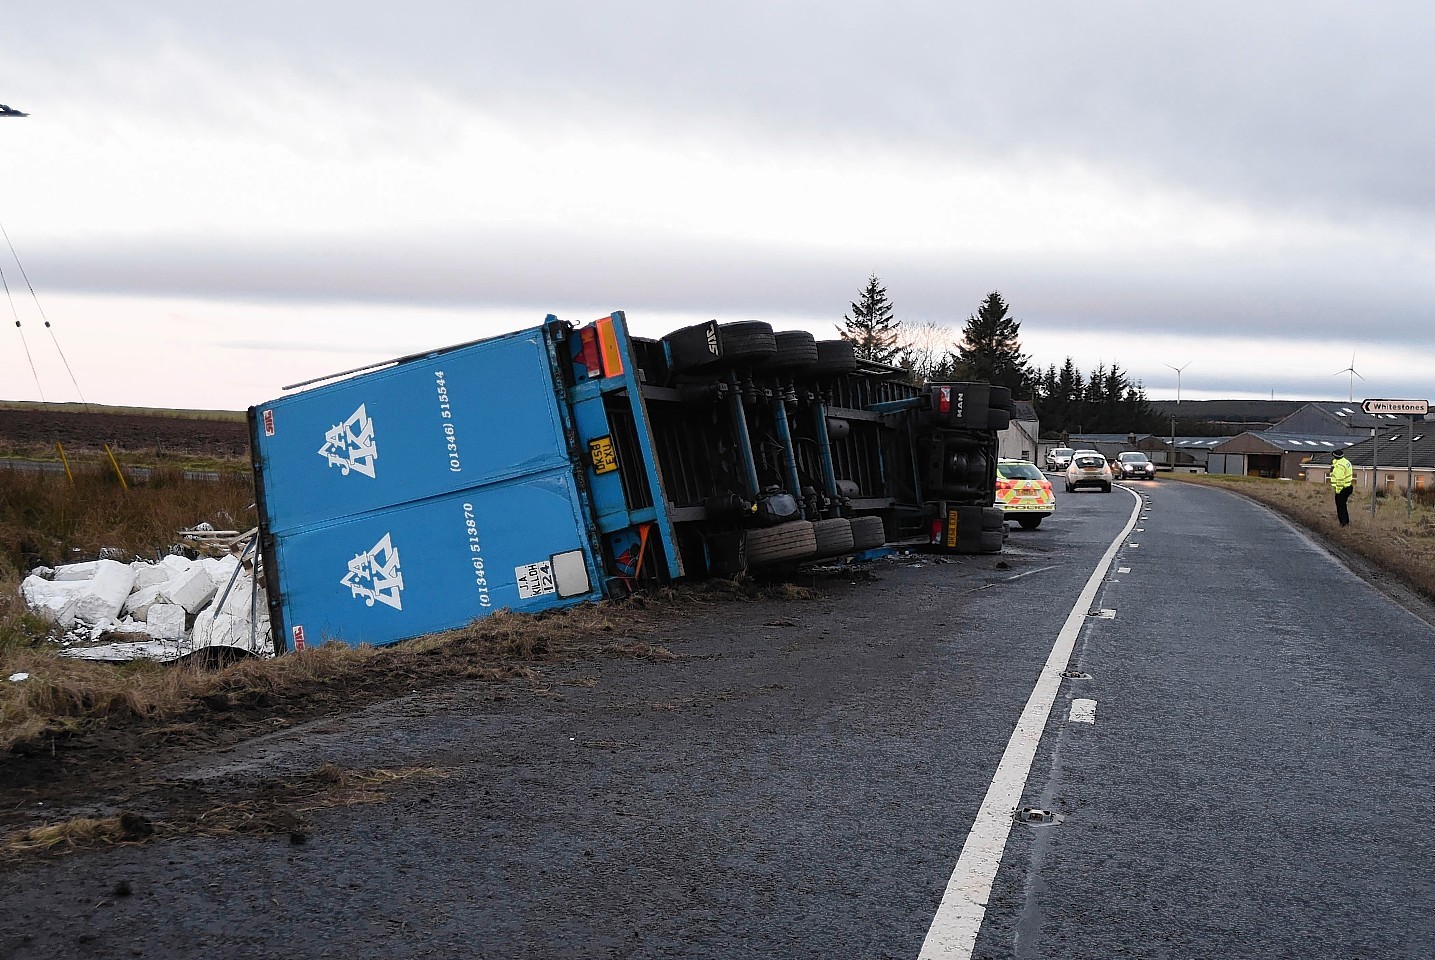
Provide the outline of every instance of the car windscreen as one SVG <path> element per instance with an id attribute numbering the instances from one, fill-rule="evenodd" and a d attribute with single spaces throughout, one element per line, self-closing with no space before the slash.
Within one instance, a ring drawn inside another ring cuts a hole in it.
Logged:
<path id="1" fill-rule="evenodd" d="M 1085 468 L 1099 467 L 1105 464 L 1104 458 L 1089 456 L 1077 457 L 1075 463 L 1079 466 Z"/>
<path id="2" fill-rule="evenodd" d="M 1019 479 L 1038 480 L 1043 478 L 1043 474 L 1035 465 L 1028 463 L 1021 463 L 1017 464 L 1000 464 L 997 469 L 1004 479 L 1014 480 Z"/>
<path id="3" fill-rule="evenodd" d="M 1137 464 L 1149 462 L 1148 456 L 1138 453 L 1122 453 L 1119 458 L 1121 462 L 1126 463 L 1137 463 Z"/>
<path id="4" fill-rule="evenodd" d="M 1052 456 L 1070 456 L 1074 451 L 1070 448 L 1056 448 L 1052 450 Z"/>

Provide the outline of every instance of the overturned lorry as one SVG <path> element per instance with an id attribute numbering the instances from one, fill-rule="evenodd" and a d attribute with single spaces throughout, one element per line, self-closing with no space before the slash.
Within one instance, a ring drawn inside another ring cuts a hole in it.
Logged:
<path id="1" fill-rule="evenodd" d="M 541 326 L 402 359 L 257 406 L 249 411 L 260 520 L 259 532 L 276 653 L 334 640 L 379 645 L 458 626 L 498 609 L 533 612 L 689 578 L 735 575 L 748 568 L 848 555 L 899 542 L 964 553 L 999 553 L 1006 528 L 995 506 L 996 432 L 1009 426 L 1010 392 L 982 383 L 911 384 L 898 369 L 857 359 L 851 344 L 755 322 L 700 324 L 655 340 L 631 336 L 622 312 L 575 327 L 550 315 Z"/>

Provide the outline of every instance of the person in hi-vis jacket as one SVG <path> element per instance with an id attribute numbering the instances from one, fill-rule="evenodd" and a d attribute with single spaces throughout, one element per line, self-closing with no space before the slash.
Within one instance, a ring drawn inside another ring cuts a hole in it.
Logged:
<path id="1" fill-rule="evenodd" d="M 1328 480 L 1335 492 L 1335 502 L 1338 520 L 1342 527 L 1350 524 L 1350 519 L 1347 504 L 1353 490 L 1353 472 L 1350 462 L 1346 459 L 1344 450 L 1335 450 Z"/>

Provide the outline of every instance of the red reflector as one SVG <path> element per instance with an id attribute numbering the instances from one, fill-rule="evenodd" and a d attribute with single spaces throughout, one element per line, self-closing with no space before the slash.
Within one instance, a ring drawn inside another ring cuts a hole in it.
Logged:
<path id="1" fill-rule="evenodd" d="M 951 391 L 949 387 L 939 387 L 937 398 L 937 411 L 940 413 L 950 413 Z"/>
<path id="2" fill-rule="evenodd" d="M 933 520 L 931 525 L 930 542 L 934 544 L 938 544 L 942 542 L 943 538 L 943 522 L 940 520 Z"/>

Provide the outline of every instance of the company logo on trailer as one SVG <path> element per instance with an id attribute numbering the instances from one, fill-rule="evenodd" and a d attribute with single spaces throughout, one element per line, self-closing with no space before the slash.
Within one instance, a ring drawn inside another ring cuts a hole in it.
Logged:
<path id="1" fill-rule="evenodd" d="M 340 581 L 341 585 L 350 588 L 353 598 L 363 598 L 366 605 L 372 607 L 376 601 L 398 610 L 402 610 L 401 595 L 403 582 L 398 551 L 391 543 L 390 534 L 386 533 L 371 549 L 354 557 L 348 564 L 348 571 Z"/>
<path id="2" fill-rule="evenodd" d="M 347 420 L 332 427 L 325 435 L 325 445 L 318 450 L 318 454 L 326 459 L 330 467 L 339 466 L 343 476 L 355 471 L 371 478 L 375 477 L 375 461 L 377 457 L 374 423 L 367 415 L 365 405 L 361 404 Z"/>

